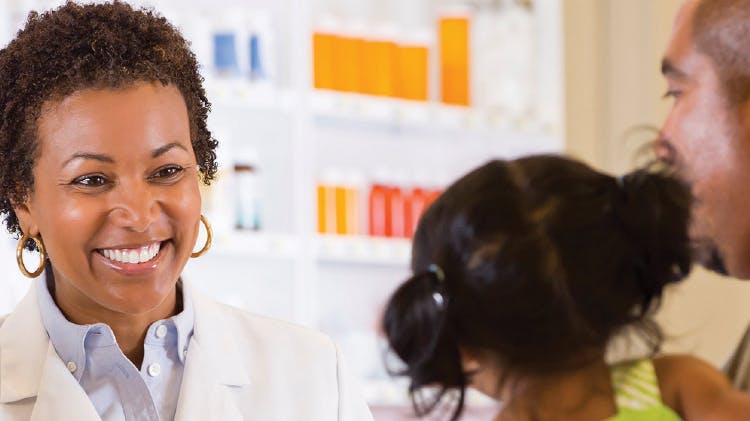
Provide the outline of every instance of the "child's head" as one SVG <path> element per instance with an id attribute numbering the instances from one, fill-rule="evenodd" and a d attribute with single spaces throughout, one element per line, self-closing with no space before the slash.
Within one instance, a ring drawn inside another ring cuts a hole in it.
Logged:
<path id="1" fill-rule="evenodd" d="M 470 382 L 462 367 L 460 351 L 470 350 L 491 357 L 502 369 L 504 379 L 549 373 L 580 367 L 601 358 L 609 340 L 624 327 L 636 325 L 656 351 L 662 339 L 659 331 L 648 319 L 666 284 L 682 280 L 690 270 L 691 259 L 687 228 L 691 198 L 688 188 L 670 176 L 640 169 L 619 179 L 600 173 L 579 162 L 557 156 L 536 156 L 510 161 L 492 161 L 458 180 L 426 211 L 415 234 L 412 261 L 413 275 L 389 299 L 383 325 L 391 347 L 406 365 L 403 374 L 410 378 L 412 391 L 435 384 L 440 389 L 438 399 L 449 389 L 461 390 L 458 412 L 463 404 L 463 391 Z M 428 412 L 435 402 L 416 404 L 418 412 Z"/>

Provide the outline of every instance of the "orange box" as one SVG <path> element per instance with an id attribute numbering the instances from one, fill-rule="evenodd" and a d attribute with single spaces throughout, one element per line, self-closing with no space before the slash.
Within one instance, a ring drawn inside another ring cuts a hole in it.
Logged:
<path id="1" fill-rule="evenodd" d="M 468 15 L 456 16 L 447 16 L 440 18 L 438 23 L 439 31 L 441 86 L 441 102 L 448 104 L 470 106 L 470 94 L 469 39 L 470 19 Z"/>
<path id="2" fill-rule="evenodd" d="M 396 72 L 397 76 L 396 81 L 396 96 L 400 98 L 423 101 L 428 101 L 428 70 L 429 50 L 426 45 L 400 45 L 397 47 Z"/>
<path id="3" fill-rule="evenodd" d="M 344 35 L 339 35 L 334 37 L 333 48 L 333 86 L 335 90 L 347 92 L 361 92 L 362 56 L 364 41 L 362 38 Z"/>
<path id="4" fill-rule="evenodd" d="M 333 53 L 335 36 L 331 33 L 315 32 L 313 35 L 313 55 L 314 87 L 318 89 L 334 89 L 334 60 Z"/>
<path id="5" fill-rule="evenodd" d="M 359 219 L 358 193 L 357 189 L 351 187 L 337 186 L 333 188 L 335 197 L 335 229 L 327 232 L 334 232 L 340 235 L 351 235 L 359 233 L 358 217 Z"/>
<path id="6" fill-rule="evenodd" d="M 337 228 L 336 211 L 336 187 L 324 184 L 318 184 L 317 189 L 318 215 L 318 233 L 336 233 Z"/>
<path id="7" fill-rule="evenodd" d="M 395 42 L 386 40 L 373 39 L 363 40 L 362 68 L 362 76 L 361 81 L 362 93 L 380 96 L 395 96 L 396 89 L 394 85 L 395 81 L 397 48 Z"/>

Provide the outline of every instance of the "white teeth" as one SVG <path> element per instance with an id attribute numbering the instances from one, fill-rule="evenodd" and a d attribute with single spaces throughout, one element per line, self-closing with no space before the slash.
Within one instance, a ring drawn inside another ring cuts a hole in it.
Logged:
<path id="1" fill-rule="evenodd" d="M 155 243 L 135 249 L 102 249 L 101 254 L 108 259 L 119 262 L 132 264 L 148 262 L 149 261 L 156 257 L 160 250 L 160 243 Z"/>

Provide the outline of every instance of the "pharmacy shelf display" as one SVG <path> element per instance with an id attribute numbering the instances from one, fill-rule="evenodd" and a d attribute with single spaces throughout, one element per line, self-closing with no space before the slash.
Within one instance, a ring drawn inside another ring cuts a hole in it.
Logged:
<path id="1" fill-rule="evenodd" d="M 560 0 L 517 1 L 513 0 L 474 1 L 416 0 L 412 1 L 254 0 L 146 0 L 133 3 L 153 6 L 173 22 L 191 42 L 201 65 L 212 110 L 208 126 L 219 141 L 219 172 L 212 186 L 203 190 L 204 210 L 215 228 L 214 250 L 188 264 L 186 275 L 196 287 L 225 302 L 320 329 L 332 336 L 341 346 L 354 371 L 363 378 L 365 394 L 372 405 L 391 408 L 406 405 L 405 385 L 388 377 L 383 367 L 378 317 L 389 294 L 409 273 L 411 236 L 423 211 L 452 180 L 489 159 L 563 150 L 563 84 Z M 45 9 L 62 1 L 29 0 L 0 7 L 0 42 L 6 43 L 31 8 Z"/>

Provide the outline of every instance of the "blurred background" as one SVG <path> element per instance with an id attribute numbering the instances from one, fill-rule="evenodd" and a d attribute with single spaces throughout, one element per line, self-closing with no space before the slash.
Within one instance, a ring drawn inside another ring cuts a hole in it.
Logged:
<path id="1" fill-rule="evenodd" d="M 680 0 L 154 0 L 129 3 L 155 8 L 183 32 L 199 59 L 212 108 L 210 128 L 220 142 L 218 179 L 204 191 L 204 210 L 215 230 L 214 247 L 206 256 L 189 261 L 185 276 L 197 287 L 217 299 L 245 309 L 321 329 L 340 344 L 378 421 L 410 419 L 405 382 L 389 377 L 383 366 L 383 341 L 379 338 L 378 322 L 384 300 L 408 274 L 410 238 L 420 214 L 450 181 L 491 158 L 510 158 L 538 152 L 570 153 L 607 172 L 622 172 L 636 164 L 636 150 L 656 135 L 643 127 L 658 127 L 668 108 L 658 68 Z M 670 290 L 658 316 L 669 336 L 665 350 L 694 353 L 719 366 L 725 361 L 750 319 L 750 285 L 698 271 L 689 281 Z M 30 284 L 15 268 L 15 239 L 0 240 L 0 315 L 12 310 Z M 22 25 L 29 11 L 55 8 L 62 1 L 0 0 L 0 45 L 5 45 Z M 465 419 L 487 419 L 495 407 L 486 399 L 471 395 L 472 409 Z M 35 256 L 29 256 L 29 267 L 35 267 Z"/>

